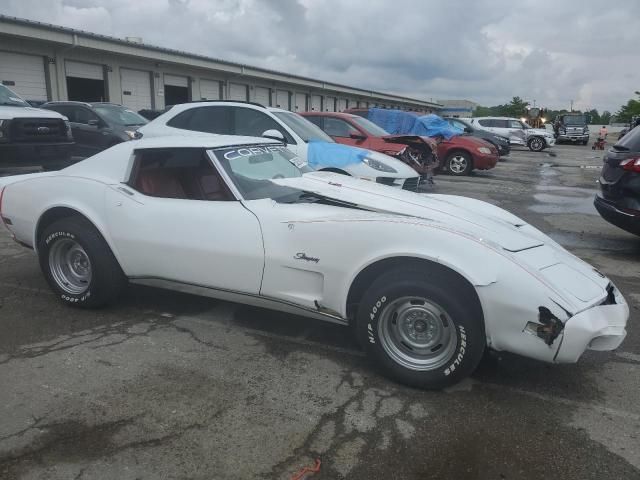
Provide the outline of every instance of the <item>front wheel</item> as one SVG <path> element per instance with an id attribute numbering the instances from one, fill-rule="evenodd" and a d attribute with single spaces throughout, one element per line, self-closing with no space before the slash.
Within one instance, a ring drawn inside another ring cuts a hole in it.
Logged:
<path id="1" fill-rule="evenodd" d="M 427 389 L 440 389 L 456 383 L 471 374 L 481 360 L 486 344 L 482 314 L 471 298 L 461 298 L 472 294 L 467 286 L 439 275 L 437 282 L 432 281 L 424 271 L 398 270 L 388 273 L 377 279 L 365 294 L 358 309 L 356 327 L 359 339 L 368 354 L 384 374 L 395 380 L 410 386 Z"/>
<path id="2" fill-rule="evenodd" d="M 471 158 L 469 154 L 464 152 L 455 152 L 450 155 L 447 158 L 445 166 L 446 166 L 446 171 L 451 174 L 456 176 L 469 175 L 472 169 L 472 162 Z"/>
<path id="3" fill-rule="evenodd" d="M 126 284 L 126 279 L 118 263 L 106 242 L 94 226 L 82 218 L 76 217 L 68 217 L 57 221 L 45 228 L 38 240 L 38 250 L 40 266 L 51 288 L 64 303 L 74 306 L 89 308 L 101 307 L 115 299 Z"/>
<path id="4" fill-rule="evenodd" d="M 528 146 L 531 151 L 538 152 L 543 151 L 546 146 L 544 139 L 540 137 L 532 137 L 528 142 Z"/>

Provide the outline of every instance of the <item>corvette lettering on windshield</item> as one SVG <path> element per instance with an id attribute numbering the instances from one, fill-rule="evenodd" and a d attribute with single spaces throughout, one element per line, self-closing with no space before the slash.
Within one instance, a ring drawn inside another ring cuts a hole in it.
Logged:
<path id="1" fill-rule="evenodd" d="M 268 154 L 274 152 L 281 152 L 286 151 L 286 147 L 282 146 L 263 146 L 261 147 L 249 147 L 237 149 L 230 150 L 224 153 L 224 158 L 228 160 L 233 160 L 242 157 L 249 157 L 259 155 Z"/>

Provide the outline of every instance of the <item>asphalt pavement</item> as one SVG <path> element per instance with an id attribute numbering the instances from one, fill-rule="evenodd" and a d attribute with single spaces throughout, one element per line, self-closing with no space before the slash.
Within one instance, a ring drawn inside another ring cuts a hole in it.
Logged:
<path id="1" fill-rule="evenodd" d="M 640 281 L 640 239 L 605 223 L 592 206 L 602 154 L 580 146 L 556 146 L 550 154 L 517 150 L 493 170 L 462 178 L 437 176 L 432 192 L 464 195 L 494 203 L 519 215 L 612 278 L 628 300 L 632 312 L 626 341 L 616 352 L 587 352 L 576 365 L 549 365 L 507 354 L 488 354 L 473 377 L 444 392 L 426 392 L 398 386 L 372 370 L 346 328 L 259 309 L 148 288 L 132 287 L 118 304 L 96 312 L 63 307 L 47 288 L 34 253 L 14 244 L 3 229 L 0 234 L 0 479 L 288 479 L 320 459 L 319 471 L 307 479 L 640 479 Z"/>

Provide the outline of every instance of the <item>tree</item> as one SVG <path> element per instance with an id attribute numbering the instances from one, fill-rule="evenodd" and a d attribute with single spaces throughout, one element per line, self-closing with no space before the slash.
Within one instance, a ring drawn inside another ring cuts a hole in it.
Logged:
<path id="1" fill-rule="evenodd" d="M 612 115 L 611 112 L 605 110 L 600 117 L 600 123 L 604 124 L 602 125 L 607 125 L 610 123 Z"/>
<path id="2" fill-rule="evenodd" d="M 620 110 L 616 113 L 616 117 L 618 122 L 628 123 L 632 121 L 632 117 L 640 115 L 640 99 L 630 99 L 626 105 L 621 106 Z M 636 91 L 635 94 L 640 97 L 640 92 Z"/>
<path id="3" fill-rule="evenodd" d="M 593 124 L 599 124 L 603 123 L 602 118 L 599 114 L 597 109 L 593 109 L 587 112 L 589 114 L 590 118 L 590 123 Z"/>
<path id="4" fill-rule="evenodd" d="M 506 107 L 506 115 L 504 116 L 516 117 L 518 118 L 526 115 L 527 107 L 529 103 L 522 100 L 519 96 L 515 96 Z"/>
<path id="5" fill-rule="evenodd" d="M 516 96 L 507 104 L 505 104 L 489 107 L 479 106 L 473 113 L 473 117 L 496 116 L 503 116 L 520 118 L 526 115 L 527 106 L 529 105 L 528 102 L 523 101 L 520 97 Z"/>

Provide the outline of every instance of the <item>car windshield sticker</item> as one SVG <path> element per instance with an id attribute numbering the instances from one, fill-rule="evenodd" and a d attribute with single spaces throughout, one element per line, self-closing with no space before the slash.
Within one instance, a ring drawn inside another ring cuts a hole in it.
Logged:
<path id="1" fill-rule="evenodd" d="M 232 160 L 243 157 L 250 157 L 267 154 L 274 152 L 280 152 L 281 154 L 289 159 L 293 155 L 283 146 L 279 146 L 275 145 L 273 146 L 265 146 L 245 147 L 226 151 L 223 156 L 228 160 Z"/>

